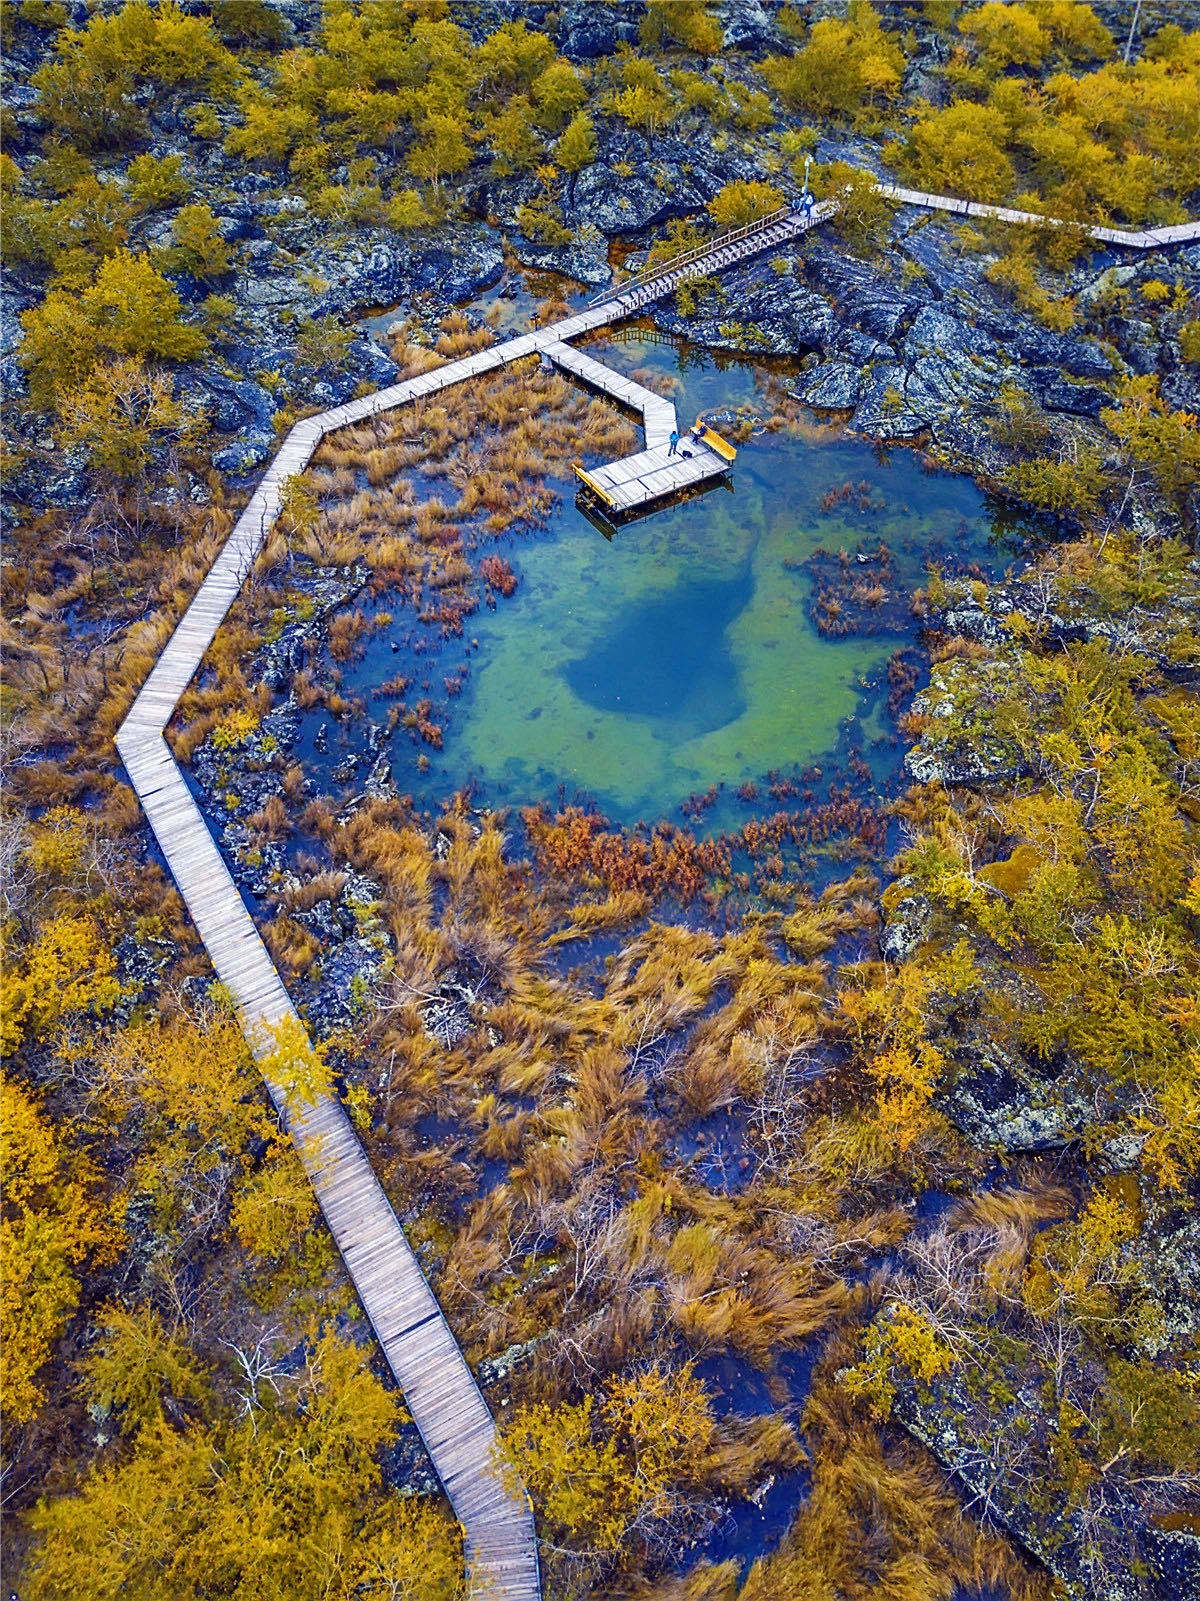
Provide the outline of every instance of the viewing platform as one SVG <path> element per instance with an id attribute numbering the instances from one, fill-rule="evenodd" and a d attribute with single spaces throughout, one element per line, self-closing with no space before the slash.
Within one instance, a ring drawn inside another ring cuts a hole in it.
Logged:
<path id="1" fill-rule="evenodd" d="M 707 426 L 699 437 L 689 431 L 671 448 L 671 437 L 679 427 L 673 402 L 565 343 L 542 343 L 541 354 L 567 373 L 642 415 L 645 448 L 637 454 L 590 469 L 575 461 L 571 465 L 587 496 L 593 497 L 607 517 L 621 517 L 725 474 L 737 450 Z"/>
<path id="2" fill-rule="evenodd" d="M 711 429 L 707 428 L 699 441 L 691 433 L 685 434 L 673 453 L 668 443 L 656 444 L 634 455 L 590 469 L 575 461 L 571 465 L 585 491 L 596 498 L 609 516 L 622 516 L 635 513 L 653 503 L 725 475 L 737 451 Z"/>

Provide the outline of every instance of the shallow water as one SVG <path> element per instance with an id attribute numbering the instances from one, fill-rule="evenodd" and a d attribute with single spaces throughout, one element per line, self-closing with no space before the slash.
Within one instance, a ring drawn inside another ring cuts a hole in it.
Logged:
<path id="1" fill-rule="evenodd" d="M 412 613 L 402 608 L 345 672 L 343 689 L 363 696 L 377 719 L 371 693 L 400 669 L 433 703 L 432 719 L 443 728 L 444 749 L 415 744 L 398 732 L 391 746 L 393 777 L 399 790 L 432 807 L 467 787 L 484 806 L 591 802 L 617 824 L 679 819 L 681 802 L 716 787 L 718 797 L 693 826 L 707 834 L 740 825 L 747 813 L 737 787 L 822 765 L 825 783 L 852 751 L 865 758 L 873 785 L 896 778 L 901 745 L 887 706 L 886 664 L 896 650 L 915 641 L 917 627 L 905 607 L 893 608 L 879 631 L 826 638 L 812 621 L 813 576 L 805 565 L 818 549 L 849 552 L 851 563 L 885 543 L 891 553 L 890 588 L 907 595 L 924 581 L 930 561 L 995 572 L 1021 532 L 968 478 L 925 471 L 913 450 L 887 453 L 826 426 L 759 434 L 743 443 L 728 479 L 696 499 L 664 507 L 606 537 L 577 506 L 570 486 L 546 529 L 480 541 L 474 560 L 492 548 L 509 561 L 520 582 L 515 596 L 468 618 L 465 639 L 443 642 L 427 629 L 414 654 Z M 729 433 L 737 410 L 772 415 L 764 366 L 710 354 L 627 328 L 589 343 L 590 353 L 673 394 L 682 428 L 703 410 Z M 335 768 L 365 740 L 367 719 L 333 728 L 327 753 L 313 748 L 320 712 L 305 717 L 299 754 L 323 788 L 339 789 Z M 527 286 L 476 303 L 527 317 Z M 857 486 L 852 499 L 823 507 L 822 497 L 844 485 Z M 443 678 L 463 674 L 461 694 L 443 696 Z"/>
<path id="2" fill-rule="evenodd" d="M 912 451 L 881 458 L 867 443 L 842 437 L 828 443 L 765 433 L 741 447 L 729 483 L 689 502 L 665 508 L 605 538 L 568 496 L 546 532 L 499 543 L 520 579 L 515 597 L 471 619 L 468 630 L 480 642 L 465 689 L 445 710 L 445 745 L 422 780 L 410 747 L 397 748 L 394 775 L 400 788 L 434 799 L 473 782 L 488 804 L 521 804 L 577 795 L 593 801 L 615 821 L 629 824 L 675 814 L 683 798 L 714 785 L 736 786 L 822 759 L 848 730 L 865 746 L 892 744 L 875 695 L 863 692 L 913 627 L 867 637 L 823 638 L 807 614 L 812 582 L 802 565 L 817 548 L 873 549 L 883 540 L 893 553 L 893 571 L 909 590 L 923 581 L 926 562 L 938 557 L 995 564 L 993 510 L 969 479 L 925 472 Z M 593 353 L 625 370 L 655 371 L 671 381 L 682 424 L 698 412 L 758 403 L 761 374 L 749 363 L 723 363 L 641 339 L 593 344 Z M 351 680 L 363 689 L 396 671 L 387 637 L 376 639 Z M 868 487 L 872 510 L 844 504 L 822 511 L 821 495 L 846 482 Z M 872 763 L 881 772 L 896 760 L 891 748 Z"/>

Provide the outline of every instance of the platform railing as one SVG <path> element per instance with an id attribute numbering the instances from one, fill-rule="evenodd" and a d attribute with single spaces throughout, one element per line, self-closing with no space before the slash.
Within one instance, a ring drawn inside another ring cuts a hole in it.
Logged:
<path id="1" fill-rule="evenodd" d="M 656 282 L 669 275 L 696 264 L 749 237 L 756 235 L 789 218 L 793 213 L 793 207 L 785 204 L 766 216 L 741 225 L 676 256 L 647 268 L 637 275 L 610 286 L 589 301 L 589 306 L 597 306 Z"/>

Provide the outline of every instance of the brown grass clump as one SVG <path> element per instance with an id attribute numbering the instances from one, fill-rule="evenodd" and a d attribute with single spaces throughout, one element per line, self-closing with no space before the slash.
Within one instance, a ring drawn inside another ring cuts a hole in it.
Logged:
<path id="1" fill-rule="evenodd" d="M 811 1493 L 779 1551 L 753 1564 L 738 1601 L 774 1601 L 783 1596 L 838 1596 L 847 1601 L 949 1601 L 957 1589 L 1002 1586 L 1014 1601 L 1048 1601 L 1052 1587 L 1047 1576 L 1024 1561 L 1000 1537 L 966 1517 L 948 1480 L 925 1450 L 900 1438 L 884 1437 L 835 1385 L 836 1366 L 853 1360 L 851 1343 L 836 1338 L 823 1362 L 817 1386 L 804 1414 L 805 1435 L 816 1445 Z"/>
<path id="2" fill-rule="evenodd" d="M 306 971 L 320 954 L 320 943 L 314 935 L 285 911 L 280 911 L 263 929 L 264 937 L 275 964 L 291 975 L 297 975 Z"/>
<path id="3" fill-rule="evenodd" d="M 289 810 L 282 796 L 274 794 L 268 796 L 262 807 L 246 818 L 247 825 L 257 842 L 283 839 L 291 829 Z"/>

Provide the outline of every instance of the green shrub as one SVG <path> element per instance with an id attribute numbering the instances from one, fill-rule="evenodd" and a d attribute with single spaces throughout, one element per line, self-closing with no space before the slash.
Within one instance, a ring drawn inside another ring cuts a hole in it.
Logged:
<path id="1" fill-rule="evenodd" d="M 130 163 L 126 172 L 130 198 L 139 209 L 152 210 L 172 205 L 188 192 L 188 182 L 182 175 L 182 156 L 174 153 L 160 159 L 148 154 L 136 156 Z"/>
<path id="2" fill-rule="evenodd" d="M 725 185 L 708 203 L 706 210 L 720 229 L 736 228 L 769 215 L 783 205 L 783 196 L 773 185 L 755 181 L 735 181 Z"/>
<path id="3" fill-rule="evenodd" d="M 129 0 L 119 11 L 93 16 L 83 31 L 64 30 L 56 42 L 56 58 L 35 72 L 31 83 L 38 90 L 40 111 L 53 126 L 84 147 L 116 144 L 145 127 L 145 113 L 135 94 L 144 83 L 172 88 L 187 83 L 206 83 L 213 92 L 228 92 L 240 72 L 234 57 L 224 48 L 207 18 L 187 15 L 174 0 L 163 0 L 152 6 L 145 0 Z"/>
<path id="4" fill-rule="evenodd" d="M 905 58 L 898 44 L 884 32 L 874 11 L 869 6 L 853 5 L 846 21 L 826 19 L 815 24 L 805 47 L 790 57 L 769 57 L 763 64 L 763 75 L 788 106 L 826 114 L 852 115 L 871 103 L 890 100 L 898 91 Z"/>

